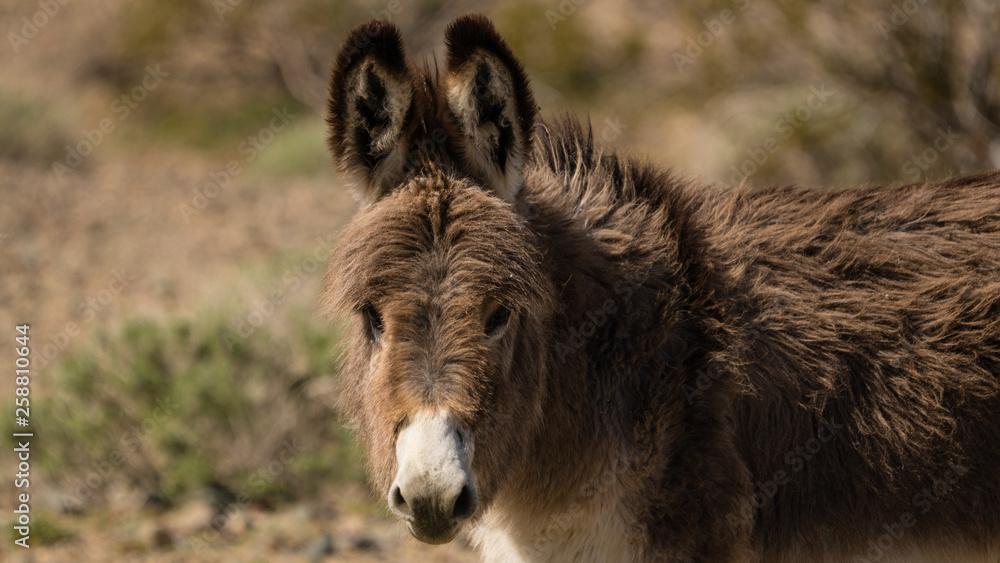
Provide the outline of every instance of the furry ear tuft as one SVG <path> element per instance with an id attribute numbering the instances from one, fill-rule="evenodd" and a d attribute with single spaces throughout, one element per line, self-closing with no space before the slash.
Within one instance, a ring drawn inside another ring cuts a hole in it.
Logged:
<path id="1" fill-rule="evenodd" d="M 331 78 L 327 121 L 329 128 L 328 145 L 340 169 L 355 181 L 355 196 L 366 206 L 384 196 L 402 176 L 410 131 L 415 120 L 414 80 L 399 31 L 394 25 L 383 20 L 373 20 L 357 27 L 350 33 L 337 58 Z"/>
<path id="2" fill-rule="evenodd" d="M 536 108 L 523 67 L 489 20 L 482 15 L 467 15 L 455 20 L 446 30 L 447 60 L 448 68 L 445 88 L 446 104 L 458 131 L 461 156 L 467 171 L 504 199 L 513 203 L 523 182 L 522 172 L 531 152 L 532 137 Z"/>

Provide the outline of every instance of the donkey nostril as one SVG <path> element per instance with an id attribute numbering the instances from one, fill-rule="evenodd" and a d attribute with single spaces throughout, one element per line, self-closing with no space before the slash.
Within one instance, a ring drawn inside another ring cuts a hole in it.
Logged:
<path id="1" fill-rule="evenodd" d="M 470 487 L 466 484 L 462 489 L 454 504 L 452 516 L 455 521 L 461 522 L 471 517 L 476 512 L 478 503 L 476 496 Z"/>
<path id="2" fill-rule="evenodd" d="M 399 486 L 393 486 L 390 492 L 389 499 L 389 503 L 391 508 L 400 515 L 408 518 L 412 518 L 412 512 L 406 500 L 403 496 Z"/>

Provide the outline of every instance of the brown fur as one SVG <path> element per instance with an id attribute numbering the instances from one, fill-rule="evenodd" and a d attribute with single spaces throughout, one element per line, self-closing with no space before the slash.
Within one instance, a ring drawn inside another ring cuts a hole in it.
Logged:
<path id="1" fill-rule="evenodd" d="M 449 68 L 444 78 L 401 60 L 398 32 L 385 22 L 360 27 L 347 42 L 331 81 L 331 148 L 345 171 L 393 180 L 358 192 L 365 206 L 344 231 L 328 276 L 321 307 L 344 316 L 351 326 L 341 373 L 343 407 L 367 450 L 372 484 L 384 496 L 395 474 L 394 435 L 416 410 L 432 405 L 451 411 L 476 442 L 473 470 L 479 485 L 480 515 L 507 507 L 573 526 L 574 505 L 598 511 L 588 503 L 598 492 L 615 491 L 627 513 L 638 557 L 648 561 L 707 562 L 862 556 L 869 544 L 907 512 L 916 519 L 894 549 L 956 545 L 976 554 L 1000 549 L 1000 172 L 934 183 L 828 191 L 710 187 L 624 158 L 596 153 L 591 136 L 573 117 L 537 125 L 535 137 L 495 134 L 507 127 L 524 131 L 536 119 L 523 70 L 485 17 L 466 17 L 449 29 Z M 354 158 L 368 149 L 351 137 L 350 96 L 341 89 L 351 71 L 366 64 L 413 87 L 413 105 L 394 118 L 385 104 L 381 122 L 402 119 L 407 159 L 388 172 L 375 170 L 378 158 Z M 491 150 L 469 156 L 475 131 L 463 130 L 447 93 L 464 75 L 460 66 L 476 53 L 512 78 L 492 84 L 487 103 L 476 107 Z M 522 180 L 509 186 L 470 164 L 470 158 L 517 163 Z M 956 472 L 964 470 L 932 503 L 923 491 Z M 489 330 L 499 306 L 510 310 L 509 324 L 497 335 Z M 546 547 L 539 543 L 530 556 L 543 558 Z"/>

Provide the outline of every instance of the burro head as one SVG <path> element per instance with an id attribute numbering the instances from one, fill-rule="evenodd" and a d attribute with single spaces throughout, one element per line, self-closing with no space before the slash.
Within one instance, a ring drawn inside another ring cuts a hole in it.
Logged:
<path id="1" fill-rule="evenodd" d="M 398 29 L 384 21 L 372 21 L 353 30 L 340 52 L 331 81 L 328 119 L 330 149 L 362 207 L 342 233 L 328 273 L 321 306 L 346 320 L 350 329 L 341 366 L 341 407 L 356 429 L 366 451 L 370 480 L 417 539 L 436 544 L 451 541 L 464 526 L 485 511 L 522 464 L 540 422 L 545 387 L 547 326 L 553 314 L 555 288 L 541 266 L 544 260 L 533 230 L 528 228 L 519 194 L 530 154 L 536 109 L 522 67 L 487 18 L 468 15 L 453 22 L 446 31 L 447 63 L 443 70 L 418 69 L 406 56 Z"/>

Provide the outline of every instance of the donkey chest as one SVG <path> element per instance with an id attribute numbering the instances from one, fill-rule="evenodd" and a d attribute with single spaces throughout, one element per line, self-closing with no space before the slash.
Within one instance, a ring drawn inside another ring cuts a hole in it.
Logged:
<path id="1" fill-rule="evenodd" d="M 567 562 L 582 563 L 615 561 L 634 562 L 642 560 L 642 538 L 637 536 L 637 528 L 627 509 L 612 495 L 601 495 L 601 497 L 573 503 L 562 510 L 544 514 L 532 514 L 516 509 L 510 510 L 496 509 L 489 512 L 473 532 L 473 540 L 488 563 L 520 563 Z"/>

